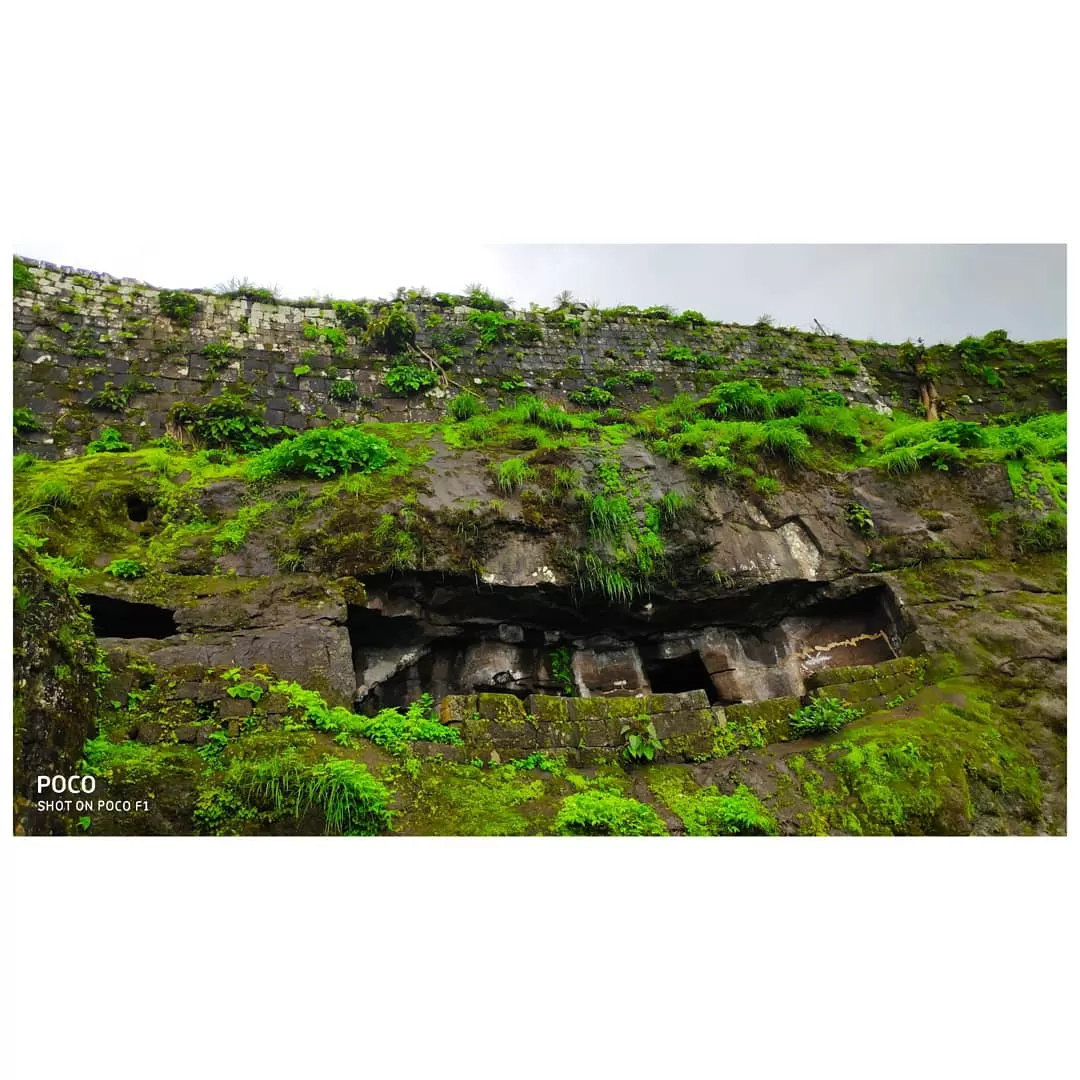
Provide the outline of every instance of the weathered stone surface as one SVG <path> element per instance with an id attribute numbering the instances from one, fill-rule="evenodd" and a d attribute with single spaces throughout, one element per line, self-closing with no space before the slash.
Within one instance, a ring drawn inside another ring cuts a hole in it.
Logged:
<path id="1" fill-rule="evenodd" d="M 239 698 L 225 697 L 217 703 L 217 709 L 218 715 L 224 718 L 246 717 L 251 715 L 253 707 L 252 701 L 245 698 Z"/>

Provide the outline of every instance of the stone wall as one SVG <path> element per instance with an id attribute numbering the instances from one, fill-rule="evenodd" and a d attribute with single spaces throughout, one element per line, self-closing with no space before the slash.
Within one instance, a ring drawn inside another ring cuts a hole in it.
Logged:
<path id="1" fill-rule="evenodd" d="M 784 695 L 760 701 L 725 706 L 711 705 L 704 690 L 605 698 L 573 698 L 532 695 L 524 700 L 514 695 L 490 693 L 445 696 L 439 704 L 439 721 L 459 730 L 465 746 L 457 748 L 431 744 L 427 751 L 462 760 L 507 761 L 538 752 L 563 755 L 573 764 L 588 765 L 617 757 L 626 743 L 625 726 L 648 720 L 662 744 L 656 762 L 691 762 L 712 756 L 721 745 L 727 753 L 793 740 L 789 719 L 804 703 L 815 697 L 835 698 L 858 707 L 864 714 L 891 707 L 920 687 L 926 661 L 905 656 L 876 664 L 851 666 L 818 673 L 808 679 L 809 696 Z"/>
<path id="2" fill-rule="evenodd" d="M 74 455 L 110 425 L 136 446 L 165 434 L 169 412 L 177 403 L 205 403 L 226 391 L 239 391 L 264 410 L 267 424 L 302 429 L 336 420 L 430 421 L 443 418 L 447 398 L 468 389 L 493 405 L 529 391 L 560 401 L 595 384 L 613 394 L 613 405 L 638 408 L 684 393 L 703 393 L 718 380 L 752 378 L 839 391 L 852 401 L 918 410 L 919 379 L 903 365 L 898 347 L 761 326 L 687 325 L 639 314 L 617 315 L 579 307 L 560 314 L 506 313 L 536 326 L 534 342 L 483 347 L 466 305 L 415 297 L 406 302 L 419 322 L 418 345 L 434 357 L 443 357 L 448 381 L 411 397 L 392 393 L 383 380 L 391 359 L 365 350 L 356 334 L 347 334 L 347 347 L 336 355 L 326 343 L 305 336 L 305 327 L 343 329 L 328 301 L 262 303 L 198 292 L 199 309 L 187 326 L 161 313 L 160 290 L 136 281 L 21 259 L 22 279 L 14 294 L 14 406 L 32 409 L 36 429 L 21 432 L 18 447 L 49 458 Z M 952 364 L 937 377 L 944 411 L 957 417 L 1061 407 L 1064 379 L 1064 342 L 1059 352 L 1031 354 L 1013 345 L 1008 362 L 999 365 L 1000 385 L 990 386 L 983 375 Z M 345 403 L 332 393 L 335 381 L 352 382 L 358 397 Z M 699 359 L 664 358 L 679 346 L 690 350 Z"/>

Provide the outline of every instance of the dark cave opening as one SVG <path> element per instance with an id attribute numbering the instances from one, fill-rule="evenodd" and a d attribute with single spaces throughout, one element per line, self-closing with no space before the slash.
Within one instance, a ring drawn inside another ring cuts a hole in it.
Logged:
<path id="1" fill-rule="evenodd" d="M 148 520 L 149 504 L 137 495 L 129 495 L 126 499 L 126 507 L 128 519 L 133 522 L 144 522 Z"/>
<path id="2" fill-rule="evenodd" d="M 102 638 L 165 638 L 176 634 L 178 630 L 172 611 L 155 605 L 133 602 L 105 596 L 85 594 L 80 598 L 92 617 L 95 636 Z"/>
<path id="3" fill-rule="evenodd" d="M 422 641 L 422 630 L 419 620 L 410 616 L 387 616 L 376 610 L 350 604 L 347 608 L 347 626 L 350 642 L 354 650 L 359 647 L 385 647 L 406 645 Z"/>
<path id="4" fill-rule="evenodd" d="M 701 689 L 706 691 L 710 704 L 720 703 L 720 696 L 698 652 L 694 650 L 676 658 L 663 658 L 649 650 L 641 649 L 642 663 L 653 693 L 678 693 Z"/>

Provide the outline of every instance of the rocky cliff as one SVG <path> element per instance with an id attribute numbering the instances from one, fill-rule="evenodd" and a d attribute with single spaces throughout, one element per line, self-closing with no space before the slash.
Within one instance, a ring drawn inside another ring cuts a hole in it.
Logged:
<path id="1" fill-rule="evenodd" d="M 16 264 L 17 505 L 40 573 L 73 584 L 111 671 L 90 733 L 50 707 L 60 756 L 81 759 L 114 804 L 146 807 L 91 814 L 94 833 L 1061 833 L 1065 828 L 1064 342 L 1019 344 L 996 332 L 949 347 L 883 346 L 758 327 L 729 327 L 665 310 L 511 312 L 486 294 L 297 306 L 262 297 L 171 292 L 26 261 Z M 42 636 L 16 608 L 24 637 Z"/>

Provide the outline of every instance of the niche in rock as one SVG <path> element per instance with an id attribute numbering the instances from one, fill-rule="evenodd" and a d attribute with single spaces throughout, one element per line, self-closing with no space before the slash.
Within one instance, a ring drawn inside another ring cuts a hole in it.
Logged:
<path id="1" fill-rule="evenodd" d="M 149 512 L 149 504 L 143 499 L 136 495 L 129 495 L 126 499 L 126 509 L 128 518 L 130 521 L 139 523 L 147 521 Z"/>
<path id="2" fill-rule="evenodd" d="M 150 604 L 132 602 L 107 596 L 83 594 L 81 600 L 90 613 L 93 623 L 95 636 L 99 638 L 167 638 L 179 632 L 172 611 Z"/>
<path id="3" fill-rule="evenodd" d="M 689 651 L 683 655 L 669 658 L 663 657 L 656 648 L 641 647 L 640 651 L 644 670 L 653 694 L 678 693 L 702 689 L 706 691 L 711 704 L 720 703 L 721 697 L 697 649 Z"/>

